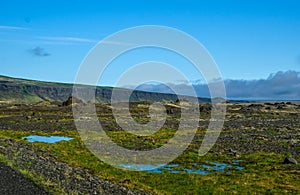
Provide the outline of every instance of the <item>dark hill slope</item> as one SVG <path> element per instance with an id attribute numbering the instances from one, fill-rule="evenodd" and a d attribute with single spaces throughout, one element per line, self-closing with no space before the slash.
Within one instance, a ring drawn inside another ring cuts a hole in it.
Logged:
<path id="1" fill-rule="evenodd" d="M 0 102 L 27 103 L 39 102 L 44 100 L 49 101 L 59 101 L 61 102 L 66 100 L 72 95 L 72 91 L 73 85 L 71 84 L 48 82 L 20 79 L 2 76 L 0 76 Z M 127 93 L 131 94 L 130 101 L 177 101 L 177 96 L 173 94 L 156 93 L 141 91 L 130 91 L 132 90 L 117 88 L 118 97 L 118 101 L 126 101 Z M 114 89 L 110 87 L 97 87 L 96 92 L 96 98 L 97 102 L 105 103 L 109 103 L 111 98 L 112 89 Z M 209 102 L 209 99 L 205 98 L 198 98 L 199 102 Z"/>

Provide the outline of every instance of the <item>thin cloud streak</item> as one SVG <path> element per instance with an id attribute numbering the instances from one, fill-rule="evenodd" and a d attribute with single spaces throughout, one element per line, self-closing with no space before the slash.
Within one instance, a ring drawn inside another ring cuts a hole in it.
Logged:
<path id="1" fill-rule="evenodd" d="M 98 43 L 98 42 L 103 44 L 118 45 L 128 46 L 132 46 L 134 44 L 129 43 L 116 41 L 98 40 L 85 38 L 71 37 L 40 37 L 38 38 L 47 41 L 54 41 L 55 44 L 56 42 L 57 41 L 65 43 L 68 42 L 70 43 L 73 42 L 91 43 Z"/>
<path id="2" fill-rule="evenodd" d="M 111 45 L 130 46 L 134 45 L 133 44 L 124 42 L 112 41 L 108 41 L 104 40 L 104 41 L 92 39 L 85 38 L 71 37 L 56 37 L 42 36 L 40 37 L 35 37 L 34 39 L 30 40 L 24 40 L 10 39 L 12 40 L 6 39 L 0 39 L 0 42 L 7 42 L 22 43 L 39 44 L 58 45 L 67 45 L 79 43 L 93 43 L 95 44 L 99 42 L 99 43 Z M 5 28 L 8 29 L 18 29 L 18 27 L 12 27 L 10 28 Z M 0 28 L 1 30 L 1 25 Z"/>
<path id="3" fill-rule="evenodd" d="M 35 40 L 26 40 L 22 39 L 24 40 L 18 39 L 0 39 L 0 42 L 5 42 L 19 44 L 34 44 L 39 45 L 43 44 L 48 45 L 65 45 L 76 44 L 74 43 L 59 41 L 56 42 L 52 41 Z"/>
<path id="4" fill-rule="evenodd" d="M 68 42 L 75 42 L 90 43 L 97 43 L 98 41 L 96 40 L 84 38 L 72 37 L 37 37 L 40 39 L 49 41 Z"/>
<path id="5" fill-rule="evenodd" d="M 106 44 L 115 45 L 130 46 L 134 45 L 134 44 L 123 42 L 114 41 L 110 41 L 104 40 L 105 41 L 101 41 L 101 43 Z"/>
<path id="6" fill-rule="evenodd" d="M 15 26 L 4 26 L 0 25 L 0 29 L 11 30 L 28 30 L 28 28 L 19 27 Z"/>

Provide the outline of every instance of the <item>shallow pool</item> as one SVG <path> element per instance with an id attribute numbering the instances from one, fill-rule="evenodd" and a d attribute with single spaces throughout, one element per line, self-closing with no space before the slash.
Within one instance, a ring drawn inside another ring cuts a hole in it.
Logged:
<path id="1" fill-rule="evenodd" d="M 26 136 L 21 138 L 25 139 L 29 142 L 37 142 L 52 143 L 56 143 L 62 141 L 69 141 L 73 139 L 75 139 L 70 137 L 64 136 L 45 136 L 33 135 L 29 135 L 31 136 Z"/>
<path id="2" fill-rule="evenodd" d="M 231 161 L 233 162 L 229 164 L 216 162 L 207 162 L 204 164 L 199 165 L 196 163 L 193 164 L 192 168 L 187 168 L 178 164 L 157 165 L 157 166 L 152 165 L 138 164 L 119 164 L 120 167 L 123 168 L 131 170 L 142 171 L 159 173 L 168 172 L 177 174 L 180 173 L 190 173 L 197 174 L 206 175 L 217 172 L 223 172 L 230 173 L 230 170 L 236 170 L 240 171 L 244 170 L 244 167 L 243 167 L 238 164 L 242 161 Z"/>

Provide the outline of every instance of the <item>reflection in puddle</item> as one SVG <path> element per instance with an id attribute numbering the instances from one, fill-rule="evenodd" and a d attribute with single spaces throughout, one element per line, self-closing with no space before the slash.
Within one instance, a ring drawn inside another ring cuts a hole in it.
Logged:
<path id="1" fill-rule="evenodd" d="M 54 143 L 62 141 L 69 141 L 73 139 L 74 139 L 74 138 L 63 136 L 43 136 L 35 135 L 32 135 L 23 137 L 22 138 L 27 140 L 29 142 L 39 142 L 50 143 Z"/>
<path id="2" fill-rule="evenodd" d="M 159 173 L 168 172 L 176 174 L 181 173 L 191 173 L 196 174 L 207 175 L 216 172 L 223 172 L 230 173 L 230 170 L 236 170 L 240 171 L 245 169 L 241 166 L 238 164 L 243 161 L 239 160 L 234 160 L 230 164 L 215 162 L 206 162 L 205 164 L 199 165 L 196 163 L 193 164 L 193 168 L 186 168 L 178 164 L 171 164 L 155 166 L 154 165 L 134 164 L 120 164 L 119 166 L 123 168 L 128 169 L 139 171 L 143 171 Z"/>

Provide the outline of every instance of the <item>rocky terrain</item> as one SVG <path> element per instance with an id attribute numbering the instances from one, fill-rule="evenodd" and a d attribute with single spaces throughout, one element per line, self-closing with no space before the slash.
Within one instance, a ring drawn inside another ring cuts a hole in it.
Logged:
<path id="1" fill-rule="evenodd" d="M 0 193 L 8 195 L 12 194 L 17 194 L 21 192 L 25 195 L 36 194 L 50 194 L 44 190 L 44 189 L 37 185 L 31 180 L 20 173 L 14 170 L 10 167 L 4 164 L 5 163 L 0 163 Z"/>
<path id="2" fill-rule="evenodd" d="M 213 150 L 221 152 L 232 149 L 242 152 L 264 151 L 271 152 L 284 153 L 289 152 L 295 155 L 300 155 L 300 105 L 291 103 L 257 104 L 249 104 L 228 104 L 226 117 L 223 130 L 216 146 Z M 3 115 L 0 118 L 0 130 L 10 130 L 35 132 L 48 132 L 76 130 L 73 119 L 72 106 L 60 106 L 44 102 L 37 104 L 4 104 L 0 106 L 0 113 Z M 115 121 L 112 114 L 111 106 L 103 104 L 97 104 L 97 112 L 102 125 L 107 130 L 122 130 Z M 208 104 L 200 104 L 201 117 L 199 124 L 199 129 L 205 130 L 209 122 L 211 106 Z M 164 128 L 174 128 L 178 127 L 178 119 L 180 109 L 169 107 L 168 115 L 170 118 L 166 122 Z M 147 120 L 147 109 L 137 107 L 138 103 L 133 103 L 133 109 L 137 108 L 132 114 L 135 118 L 139 117 L 140 121 Z"/>
<path id="3" fill-rule="evenodd" d="M 250 154 L 253 152 L 264 152 L 282 154 L 287 157 L 291 156 L 294 160 L 299 161 L 300 153 L 300 105 L 292 103 L 283 103 L 265 103 L 255 104 L 247 103 L 241 104 L 227 103 L 227 112 L 223 130 L 217 142 L 210 152 L 215 153 L 237 156 L 241 154 Z M 78 167 L 74 167 L 62 161 L 49 151 L 29 143 L 19 142 L 13 139 L 0 138 L 0 154 L 6 157 L 12 166 L 38 176 L 49 185 L 57 186 L 65 193 L 94 194 L 147 194 L 142 190 L 136 192 L 106 179 L 94 175 L 86 169 Z M 74 122 L 71 104 L 59 104 L 46 101 L 32 104 L 0 104 L 0 127 L 1 131 L 5 131 L 39 133 L 76 132 L 76 128 Z M 115 121 L 113 117 L 110 104 L 98 104 L 96 108 L 99 119 L 105 130 L 113 132 L 122 130 Z M 197 149 L 208 125 L 210 116 L 211 104 L 200 104 L 201 116 L 199 120 L 199 131 L 190 147 L 186 152 Z M 166 104 L 168 119 L 164 125 L 164 128 L 176 129 L 178 126 L 178 118 L 180 115 L 180 110 L 176 103 Z M 142 121 L 147 121 L 149 102 L 131 103 L 132 116 Z M 134 143 L 135 149 L 142 150 L 147 150 L 157 147 L 156 142 L 160 141 L 147 137 L 123 143 L 125 146 Z M 295 170 L 300 170 L 299 166 L 295 165 L 289 168 Z M 153 144 L 141 145 L 150 140 Z"/>
<path id="4" fill-rule="evenodd" d="M 0 139 L 0 154 L 7 156 L 9 160 L 13 162 L 12 166 L 22 170 L 27 170 L 32 174 L 41 176 L 45 182 L 49 183 L 60 188 L 62 193 L 73 194 L 143 194 L 148 194 L 144 193 L 135 192 L 125 187 L 115 184 L 108 180 L 94 176 L 86 170 L 81 168 L 71 166 L 67 164 L 62 162 L 56 157 L 52 154 L 41 148 L 38 148 L 31 145 L 17 142 L 11 139 Z M 39 194 L 46 193 L 41 190 L 38 193 L 33 191 L 29 194 Z M 20 189 L 17 193 L 23 191 L 22 186 L 15 186 Z M 22 185 L 26 185 L 25 181 Z M 36 184 L 29 184 L 31 186 Z"/>

